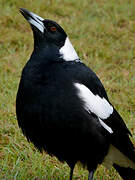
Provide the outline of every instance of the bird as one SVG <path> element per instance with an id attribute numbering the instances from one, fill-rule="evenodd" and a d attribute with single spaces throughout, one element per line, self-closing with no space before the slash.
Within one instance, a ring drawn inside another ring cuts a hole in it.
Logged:
<path id="1" fill-rule="evenodd" d="M 20 11 L 30 25 L 33 32 L 34 42 L 33 52 L 23 69 L 18 87 L 16 98 L 16 113 L 18 124 L 28 141 L 32 142 L 39 151 L 45 151 L 51 156 L 57 157 L 59 161 L 66 162 L 70 169 L 69 179 L 72 180 L 75 165 L 79 162 L 88 170 L 88 180 L 93 180 L 98 165 L 102 164 L 109 169 L 113 166 L 124 180 L 135 180 L 135 149 L 133 144 L 130 139 L 131 133 L 124 122 L 124 121 L 115 108 L 110 102 L 106 91 L 101 81 L 94 71 L 93 71 L 86 65 L 80 59 L 72 44 L 63 28 L 59 24 L 52 20 L 44 19 L 36 14 L 20 7 Z"/>

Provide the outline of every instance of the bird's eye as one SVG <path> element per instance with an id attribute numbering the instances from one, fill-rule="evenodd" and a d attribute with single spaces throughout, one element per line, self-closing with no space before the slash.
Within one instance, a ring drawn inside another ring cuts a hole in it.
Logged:
<path id="1" fill-rule="evenodd" d="M 53 27 L 50 27 L 50 31 L 55 32 L 57 30 L 55 26 L 51 26 Z"/>

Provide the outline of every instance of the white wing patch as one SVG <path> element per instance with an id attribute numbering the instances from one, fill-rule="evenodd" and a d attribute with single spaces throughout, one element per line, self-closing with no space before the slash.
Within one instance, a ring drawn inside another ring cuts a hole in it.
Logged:
<path id="1" fill-rule="evenodd" d="M 89 110 L 93 113 L 97 115 L 99 118 L 103 119 L 107 119 L 113 112 L 113 108 L 108 102 L 105 98 L 102 98 L 97 95 L 95 95 L 85 86 L 83 84 L 75 83 L 75 85 L 78 89 L 79 90 L 78 93 L 79 97 L 85 102 L 85 109 L 89 111 Z"/>
<path id="2" fill-rule="evenodd" d="M 113 133 L 112 129 L 108 126 L 99 118 L 100 123 L 106 130 L 112 134 Z"/>
<path id="3" fill-rule="evenodd" d="M 112 129 L 108 126 L 101 120 L 106 119 L 113 113 L 113 108 L 105 98 L 101 98 L 100 96 L 96 95 L 94 95 L 85 85 L 78 83 L 73 84 L 75 85 L 75 86 L 78 90 L 78 95 L 84 102 L 85 103 L 84 107 L 89 113 L 89 111 L 93 113 L 98 116 L 100 122 L 102 126 L 106 129 L 111 133 L 113 133 Z"/>
<path id="4" fill-rule="evenodd" d="M 78 56 L 70 41 L 68 37 L 67 37 L 65 41 L 65 43 L 63 47 L 61 47 L 61 49 L 59 51 L 62 58 L 66 61 L 72 61 L 80 58 Z"/>

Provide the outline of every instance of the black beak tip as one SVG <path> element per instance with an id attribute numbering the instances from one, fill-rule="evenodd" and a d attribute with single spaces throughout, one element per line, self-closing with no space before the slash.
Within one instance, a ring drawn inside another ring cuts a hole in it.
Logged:
<path id="1" fill-rule="evenodd" d="M 25 11 L 25 9 L 23 8 L 19 8 L 19 10 L 23 15 Z"/>
<path id="2" fill-rule="evenodd" d="M 30 16 L 30 12 L 27 10 L 23 8 L 19 8 L 19 10 L 24 17 L 28 20 L 29 16 Z"/>
<path id="3" fill-rule="evenodd" d="M 19 8 L 20 13 L 21 12 L 28 13 L 29 11 L 24 8 Z"/>
<path id="4" fill-rule="evenodd" d="M 23 12 L 23 8 L 19 8 L 20 13 L 22 10 Z"/>

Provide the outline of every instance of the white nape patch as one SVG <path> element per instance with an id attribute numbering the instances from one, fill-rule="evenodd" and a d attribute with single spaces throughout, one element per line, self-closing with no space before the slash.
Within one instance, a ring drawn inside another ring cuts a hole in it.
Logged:
<path id="1" fill-rule="evenodd" d="M 99 118 L 100 123 L 106 130 L 112 134 L 113 132 L 113 130 L 107 125 Z"/>
<path id="2" fill-rule="evenodd" d="M 85 109 L 88 111 L 90 111 L 95 114 L 100 118 L 103 119 L 107 119 L 113 112 L 113 108 L 105 98 L 101 98 L 100 96 L 96 95 L 95 95 L 84 85 L 79 83 L 75 83 L 75 87 L 76 86 L 78 90 L 78 94 L 81 99 L 85 102 Z"/>
<path id="3" fill-rule="evenodd" d="M 67 37 L 65 41 L 65 43 L 63 47 L 61 47 L 61 49 L 59 51 L 62 57 L 65 61 L 72 61 L 80 58 L 78 56 L 70 41 L 68 37 Z"/>
<path id="4" fill-rule="evenodd" d="M 107 168 L 110 169 L 114 163 L 120 166 L 120 167 L 124 167 L 126 168 L 131 167 L 129 168 L 135 169 L 135 163 L 133 162 L 121 152 L 115 147 L 111 144 L 109 148 L 108 154 L 106 156 L 103 161 L 103 165 Z"/>

